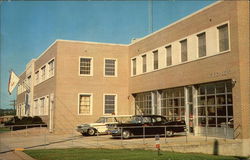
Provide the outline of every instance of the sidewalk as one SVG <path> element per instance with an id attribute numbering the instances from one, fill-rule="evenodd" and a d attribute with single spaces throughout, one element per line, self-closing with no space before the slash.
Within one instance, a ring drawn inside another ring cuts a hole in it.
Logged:
<path id="1" fill-rule="evenodd" d="M 34 159 L 31 157 L 30 157 L 24 153 L 20 151 L 11 151 L 13 152 L 9 152 L 0 154 L 0 160 L 36 160 Z"/>

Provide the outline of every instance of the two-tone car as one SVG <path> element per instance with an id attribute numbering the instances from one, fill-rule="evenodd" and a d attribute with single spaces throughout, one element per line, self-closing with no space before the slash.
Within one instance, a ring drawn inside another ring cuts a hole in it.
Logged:
<path id="1" fill-rule="evenodd" d="M 125 122 L 126 121 L 131 118 L 131 115 L 111 115 L 109 116 L 101 116 L 97 121 L 93 123 L 89 123 L 81 124 L 77 126 L 76 131 L 80 132 L 83 135 L 93 136 L 97 134 L 108 134 L 107 125 L 112 125 Z"/>
<path id="2" fill-rule="evenodd" d="M 176 133 L 181 132 L 185 132 L 186 128 L 185 121 L 168 121 L 164 116 L 156 115 L 134 115 L 136 116 L 132 116 L 130 120 L 125 123 L 119 123 L 114 126 L 115 125 L 108 125 L 109 130 L 111 133 L 113 137 L 121 137 L 125 139 L 127 139 L 132 137 L 149 136 L 160 135 L 173 136 L 175 132 Z"/>

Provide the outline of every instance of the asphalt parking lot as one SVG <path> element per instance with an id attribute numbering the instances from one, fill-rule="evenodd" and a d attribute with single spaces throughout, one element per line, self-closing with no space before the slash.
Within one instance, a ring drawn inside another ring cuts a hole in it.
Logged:
<path id="1" fill-rule="evenodd" d="M 90 136 L 83 136 L 77 132 L 73 131 L 66 134 L 67 133 L 60 132 L 63 134 L 52 134 L 47 132 L 46 128 L 34 128 L 26 130 L 1 133 L 0 136 L 0 154 L 9 152 L 14 150 L 18 148 L 29 149 L 39 149 L 72 148 L 98 148 L 121 149 L 155 149 L 156 144 L 155 137 L 151 137 L 145 138 L 141 137 L 128 139 L 114 138 L 110 135 Z M 176 151 L 189 152 L 199 152 L 211 154 L 213 150 L 213 146 L 215 139 L 214 137 L 209 137 L 188 135 L 184 134 L 180 134 L 170 137 L 161 136 L 159 141 L 161 146 L 162 150 Z M 221 145 L 224 145 L 223 148 L 230 145 L 235 145 L 235 149 L 237 149 L 237 145 L 234 144 L 241 143 L 236 140 L 224 139 L 217 139 Z"/>

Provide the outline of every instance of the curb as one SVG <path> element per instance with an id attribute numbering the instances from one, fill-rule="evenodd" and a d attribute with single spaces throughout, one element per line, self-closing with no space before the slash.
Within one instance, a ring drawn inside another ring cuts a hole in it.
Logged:
<path id="1" fill-rule="evenodd" d="M 31 157 L 25 153 L 19 150 L 15 150 L 17 151 L 12 152 L 19 157 L 21 158 L 19 159 L 26 160 L 37 160 Z"/>

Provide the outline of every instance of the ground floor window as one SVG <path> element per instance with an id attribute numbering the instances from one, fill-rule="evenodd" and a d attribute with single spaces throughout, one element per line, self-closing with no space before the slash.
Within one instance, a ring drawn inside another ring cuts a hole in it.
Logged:
<path id="1" fill-rule="evenodd" d="M 92 94 L 80 94 L 79 97 L 79 108 L 78 110 L 79 114 L 88 115 L 92 114 L 91 113 L 92 99 Z"/>
<path id="2" fill-rule="evenodd" d="M 227 82 L 220 82 L 205 84 L 197 85 L 197 98 L 198 120 L 198 126 L 205 127 L 218 127 L 218 128 L 227 126 L 228 127 L 233 127 L 232 125 L 228 125 L 233 119 L 233 106 L 232 89 L 232 85 L 230 81 L 225 81 Z"/>
<path id="3" fill-rule="evenodd" d="M 147 93 L 143 93 L 137 94 L 135 96 L 135 110 L 136 114 L 152 114 L 152 97 L 151 92 L 145 92 Z"/>
<path id="4" fill-rule="evenodd" d="M 233 110 L 232 83 L 230 79 L 225 81 L 221 81 L 203 84 L 199 84 L 186 86 L 182 87 L 165 89 L 154 91 L 134 94 L 135 102 L 135 114 L 160 114 L 166 117 L 169 121 L 181 120 L 185 120 L 190 132 L 194 132 L 198 134 L 212 136 L 222 136 L 233 137 L 233 130 L 234 126 L 233 121 Z"/>
<path id="5" fill-rule="evenodd" d="M 185 114 L 184 91 L 184 87 L 179 87 L 181 88 L 174 88 L 163 90 L 161 94 L 161 114 L 167 117 L 168 120 L 185 120 Z"/>
<path id="6" fill-rule="evenodd" d="M 105 94 L 104 97 L 104 114 L 115 114 L 116 102 L 116 95 L 112 94 Z"/>

